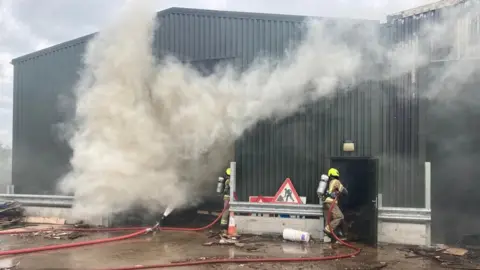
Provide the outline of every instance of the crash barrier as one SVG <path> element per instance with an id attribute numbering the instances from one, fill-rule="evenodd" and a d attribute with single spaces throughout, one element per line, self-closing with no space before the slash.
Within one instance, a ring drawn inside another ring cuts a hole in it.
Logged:
<path id="1" fill-rule="evenodd" d="M 306 216 L 323 216 L 322 209 L 322 205 L 310 204 L 290 204 L 260 203 L 238 202 L 230 202 L 230 211 L 237 213 L 243 213 L 247 214 L 251 213 L 262 214 L 270 214 Z"/>
<path id="2" fill-rule="evenodd" d="M 385 243 L 402 244 L 427 246 L 431 246 L 431 210 L 424 208 L 407 208 L 383 207 L 378 210 L 378 242 Z"/>
<path id="3" fill-rule="evenodd" d="M 237 213 L 243 213 L 250 214 L 248 213 L 267 214 L 277 214 L 320 217 L 323 216 L 322 206 L 314 204 L 284 204 L 264 203 L 232 202 L 230 205 L 230 211 Z M 431 209 L 413 208 L 382 207 L 378 210 L 378 219 L 385 221 L 392 221 L 415 222 L 422 223 L 431 221 Z"/>
<path id="4" fill-rule="evenodd" d="M 312 237 L 323 238 L 323 228 L 324 220 L 321 205 L 313 204 L 284 204 L 236 202 L 230 202 L 230 211 L 236 213 L 235 219 L 239 232 L 250 233 L 276 233 L 281 234 L 286 227 L 311 233 Z M 379 207 L 378 212 L 378 241 L 386 243 L 425 245 L 431 245 L 431 209 L 413 208 Z M 35 216 L 43 216 L 63 218 L 68 219 L 67 223 L 76 221 L 70 219 L 70 209 L 73 204 L 74 196 L 46 195 L 22 194 L 0 194 L 0 199 L 8 201 L 18 201 L 26 210 L 27 214 Z M 290 215 L 291 218 L 284 218 L 280 224 L 277 217 L 266 217 L 242 216 L 242 214 L 257 214 Z M 88 221 L 95 225 L 109 226 L 110 220 L 107 216 L 99 220 Z M 381 206 L 381 195 L 379 195 L 379 203 Z M 305 217 L 309 218 L 296 218 L 292 216 Z"/>
<path id="5" fill-rule="evenodd" d="M 282 234 L 284 229 L 289 228 L 297 230 L 309 232 L 315 238 L 323 238 L 323 229 L 324 219 L 321 205 L 311 204 L 285 204 L 263 203 L 235 202 L 230 202 L 230 211 L 234 212 L 237 229 L 240 233 L 267 234 L 269 233 Z M 431 209 L 412 208 L 382 207 L 378 209 L 378 242 L 387 243 L 426 245 L 431 245 L 430 235 L 431 213 Z M 273 217 L 247 216 L 244 214 L 264 214 L 300 216 L 309 217 L 304 219 L 292 218 L 282 219 L 279 223 L 279 218 Z"/>
<path id="6" fill-rule="evenodd" d="M 74 196 L 45 195 L 27 194 L 0 194 L 0 200 L 11 201 L 16 201 L 24 206 L 29 207 L 27 206 L 34 207 L 50 207 L 67 208 L 71 208 L 73 204 Z"/>
<path id="7" fill-rule="evenodd" d="M 176 262 L 153 265 L 139 265 L 115 268 L 109 270 L 127 270 L 142 269 L 165 268 L 193 266 L 212 264 L 230 264 L 234 263 L 238 264 L 251 263 L 266 263 L 295 262 L 299 263 L 304 262 L 314 262 L 330 260 L 337 260 L 357 256 L 361 251 L 361 249 L 343 241 L 336 236 L 333 231 L 333 237 L 341 244 L 348 248 L 352 249 L 353 253 L 343 254 L 337 254 L 332 256 L 320 257 L 314 257 L 270 258 L 229 258 L 221 259 L 215 258 L 209 259 L 204 258 L 200 260 L 191 260 L 184 262 Z M 150 228 L 110 228 L 90 229 L 66 228 L 63 230 L 76 231 L 88 231 L 92 232 L 99 231 L 122 231 L 139 230 L 131 234 L 104 239 L 90 240 L 91 241 L 69 243 L 63 244 L 40 247 L 28 248 L 16 250 L 10 250 L 0 251 L 0 257 L 3 256 L 15 255 L 54 250 L 78 247 L 118 241 L 132 238 L 144 234 L 155 231 L 159 229 L 165 231 L 200 231 L 208 229 L 218 222 L 227 208 L 224 208 L 213 222 L 201 228 L 175 228 L 159 227 L 155 226 Z M 333 203 L 328 212 L 327 222 L 330 223 L 333 206 Z M 9 234 L 28 233 L 25 231 L 18 232 L 12 231 L 1 233 L 0 234 Z"/>
<path id="8" fill-rule="evenodd" d="M 238 202 L 234 201 L 230 203 L 230 211 L 235 213 L 235 222 L 239 233 L 256 234 L 283 234 L 284 229 L 292 229 L 307 232 L 314 238 L 319 238 L 323 239 L 323 226 L 324 222 L 322 206 L 318 204 L 302 204 L 268 203 L 260 203 Z M 290 215 L 290 218 L 272 217 L 267 215 Z M 264 216 L 249 215 L 251 214 L 259 214 Z"/>
<path id="9" fill-rule="evenodd" d="M 74 201 L 74 196 L 48 195 L 26 194 L 0 194 L 0 200 L 9 201 L 15 201 L 21 204 L 24 209 L 27 216 L 42 217 L 65 219 L 65 223 L 74 223 L 80 221 L 72 217 L 71 209 Z M 111 218 L 109 216 L 105 217 L 102 217 L 85 220 L 83 221 L 93 225 L 109 226 L 111 222 Z"/>

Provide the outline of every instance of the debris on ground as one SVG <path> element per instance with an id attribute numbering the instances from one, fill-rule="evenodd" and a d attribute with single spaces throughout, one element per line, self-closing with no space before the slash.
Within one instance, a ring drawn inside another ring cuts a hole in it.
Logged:
<path id="1" fill-rule="evenodd" d="M 60 230 L 56 230 L 52 228 L 52 230 L 39 231 L 35 232 L 18 234 L 11 234 L 20 238 L 29 238 L 42 237 L 46 239 L 67 240 L 72 240 L 85 236 L 85 234 L 82 234 L 78 232 L 68 232 Z"/>
<path id="2" fill-rule="evenodd" d="M 464 256 L 468 251 L 468 250 L 461 248 L 446 248 L 443 252 L 443 253 L 458 256 Z"/>
<path id="3" fill-rule="evenodd" d="M 73 227 L 76 228 L 86 229 L 97 228 L 103 228 L 106 226 L 100 225 L 93 225 L 86 223 L 82 220 L 79 221 L 73 224 Z"/>
<path id="4" fill-rule="evenodd" d="M 244 250 L 248 252 L 254 252 L 258 251 L 259 247 L 264 246 L 264 244 L 249 243 L 245 243 L 245 241 L 241 241 L 239 240 L 240 236 L 238 235 L 234 237 L 228 235 L 223 232 L 217 232 L 209 231 L 207 235 L 208 238 L 212 240 L 213 241 L 209 241 L 202 244 L 204 246 L 221 246 L 223 245 L 228 246 L 232 246 L 243 249 Z M 212 239 L 216 237 L 218 239 Z"/>
<path id="5" fill-rule="evenodd" d="M 477 254 L 473 251 L 461 248 L 449 247 L 445 245 L 439 245 L 435 247 L 411 247 L 401 250 L 409 253 L 404 256 L 407 258 L 416 258 L 420 257 L 429 258 L 440 263 L 440 265 L 446 268 L 453 269 L 480 269 L 480 254 Z"/>
<path id="6" fill-rule="evenodd" d="M 381 269 L 389 265 L 385 262 L 376 262 L 374 263 L 362 263 L 359 265 L 352 268 L 344 268 L 344 270 L 374 270 Z"/>
<path id="7" fill-rule="evenodd" d="M 26 223 L 33 224 L 45 224 L 58 225 L 62 225 L 66 224 L 66 219 L 53 217 L 41 217 L 29 216 L 24 218 L 24 222 Z"/>
<path id="8" fill-rule="evenodd" d="M 212 257 L 205 257 L 191 258 L 183 260 L 170 261 L 172 262 L 170 263 L 185 263 L 197 261 L 214 260 L 222 260 L 229 259 L 229 257 L 223 256 L 216 256 Z M 235 256 L 235 259 L 260 259 L 265 257 L 257 256 Z"/>
<path id="9" fill-rule="evenodd" d="M 213 238 L 218 236 L 219 234 L 218 232 L 210 230 L 207 234 L 208 239 L 209 238 Z"/>
<path id="10" fill-rule="evenodd" d="M 6 229 L 14 227 L 19 227 L 23 225 L 24 209 L 21 205 L 21 204 L 15 201 L 0 201 L 0 229 Z"/>

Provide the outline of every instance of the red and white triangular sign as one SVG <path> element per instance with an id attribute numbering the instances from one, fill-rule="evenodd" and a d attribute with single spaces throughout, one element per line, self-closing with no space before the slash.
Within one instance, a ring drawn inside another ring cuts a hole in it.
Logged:
<path id="1" fill-rule="evenodd" d="M 272 202 L 285 203 L 302 204 L 301 198 L 300 197 L 294 187 L 292 182 L 291 182 L 290 178 L 286 178 L 286 179 L 280 188 L 277 192 Z"/>

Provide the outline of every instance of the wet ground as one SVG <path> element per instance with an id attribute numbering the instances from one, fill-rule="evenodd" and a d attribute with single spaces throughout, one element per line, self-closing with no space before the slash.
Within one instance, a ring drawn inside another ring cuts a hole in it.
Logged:
<path id="1" fill-rule="evenodd" d="M 332 248 L 330 244 L 316 243 L 304 244 L 285 242 L 280 239 L 271 237 L 242 236 L 241 241 L 245 246 L 230 246 L 220 245 L 204 246 L 204 243 L 219 239 L 213 238 L 206 233 L 192 233 L 160 232 L 155 235 L 145 235 L 129 240 L 92 246 L 46 252 L 1 259 L 0 268 L 8 266 L 10 260 L 21 262 L 16 269 L 105 269 L 117 267 L 166 263 L 174 261 L 200 260 L 212 257 L 218 258 L 301 257 L 330 256 L 336 254 L 344 254 L 352 251 L 337 245 Z M 399 251 L 397 246 L 383 246 L 376 249 L 364 247 L 360 255 L 351 258 L 333 261 L 301 263 L 281 263 L 225 264 L 176 268 L 178 269 L 443 269 L 435 262 L 428 259 L 418 258 L 405 258 L 405 252 Z M 63 240 L 43 239 L 39 237 L 32 237 L 20 238 L 16 236 L 1 236 L 0 241 L 0 247 L 4 250 L 55 244 L 71 242 L 70 240 Z M 107 234 L 93 234 L 73 241 L 73 242 L 112 236 Z M 382 268 L 382 264 L 387 264 Z"/>

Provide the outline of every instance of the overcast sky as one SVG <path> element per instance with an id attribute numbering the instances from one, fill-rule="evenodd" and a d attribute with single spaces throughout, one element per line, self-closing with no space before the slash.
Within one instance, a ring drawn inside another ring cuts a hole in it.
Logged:
<path id="1" fill-rule="evenodd" d="M 12 128 L 13 88 L 13 69 L 10 63 L 10 59 L 62 42 L 94 32 L 100 29 L 122 5 L 126 0 L 0 0 L 0 142 L 11 145 Z M 334 17 L 348 17 L 384 20 L 386 14 L 396 12 L 436 1 L 432 0 L 162 0 L 158 0 L 157 9 L 161 10 L 171 7 L 183 7 L 271 13 Z"/>

